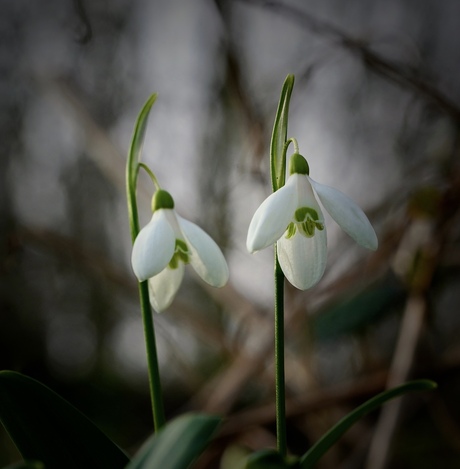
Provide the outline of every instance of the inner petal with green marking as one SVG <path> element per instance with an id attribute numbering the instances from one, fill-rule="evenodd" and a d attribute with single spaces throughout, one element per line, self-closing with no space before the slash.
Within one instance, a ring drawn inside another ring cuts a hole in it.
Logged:
<path id="1" fill-rule="evenodd" d="M 308 238 L 313 237 L 315 233 L 315 229 L 318 229 L 320 231 L 324 230 L 324 222 L 319 221 L 319 217 L 318 212 L 314 209 L 310 207 L 301 207 L 295 211 L 294 217 L 295 221 L 290 223 L 287 229 L 286 238 L 288 239 L 295 235 L 297 228 L 301 234 Z"/>
<path id="2" fill-rule="evenodd" d="M 190 262 L 189 257 L 189 251 L 187 245 L 184 241 L 180 239 L 176 239 L 175 251 L 171 260 L 168 265 L 170 269 L 177 269 L 181 260 L 184 264 L 188 264 Z"/>

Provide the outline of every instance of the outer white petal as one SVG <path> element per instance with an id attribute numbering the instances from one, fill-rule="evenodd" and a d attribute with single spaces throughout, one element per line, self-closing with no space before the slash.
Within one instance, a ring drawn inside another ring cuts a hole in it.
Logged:
<path id="1" fill-rule="evenodd" d="M 285 276 L 292 285 L 301 290 L 305 290 L 312 287 L 320 280 L 324 273 L 327 259 L 327 240 L 326 229 L 320 231 L 316 229 L 313 238 L 307 238 L 297 232 L 293 237 L 288 239 L 284 236 L 277 242 L 277 249 L 279 262 Z"/>
<path id="2" fill-rule="evenodd" d="M 181 284 L 184 274 L 184 263 L 179 262 L 178 267 L 174 269 L 167 267 L 157 275 L 150 279 L 148 283 L 149 287 L 149 292 L 150 302 L 152 306 L 157 312 L 161 312 L 170 306 Z"/>
<path id="3" fill-rule="evenodd" d="M 359 206 L 343 193 L 336 189 L 316 182 L 309 178 L 310 181 L 324 207 L 331 216 L 347 234 L 348 234 L 360 245 L 371 250 L 376 250 L 378 246 L 378 240 L 375 232 L 367 217 Z"/>
<path id="4" fill-rule="evenodd" d="M 181 230 L 191 254 L 190 257 L 190 262 L 192 266 L 201 278 L 210 285 L 216 287 L 222 287 L 227 283 L 229 276 L 229 272 L 227 263 L 219 247 L 209 235 L 197 225 L 177 215 L 176 215 Z"/>
<path id="5" fill-rule="evenodd" d="M 290 177 L 285 185 L 265 199 L 256 211 L 252 219 L 249 227 L 246 245 L 249 252 L 253 253 L 274 244 L 283 234 L 292 220 L 296 208 L 297 199 L 295 178 Z"/>
<path id="6" fill-rule="evenodd" d="M 161 209 L 154 212 L 151 220 L 139 233 L 134 242 L 131 259 L 133 270 L 139 281 L 143 281 L 158 274 L 168 265 L 174 253 L 175 247 L 175 236 L 174 231 L 167 219 L 167 214 L 168 210 Z"/>

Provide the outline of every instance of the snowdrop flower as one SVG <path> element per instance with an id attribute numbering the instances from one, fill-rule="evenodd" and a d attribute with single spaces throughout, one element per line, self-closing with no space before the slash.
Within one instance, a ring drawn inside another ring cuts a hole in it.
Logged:
<path id="1" fill-rule="evenodd" d="M 221 287 L 225 285 L 229 276 L 228 266 L 220 249 L 210 236 L 195 224 L 180 217 L 174 210 L 174 202 L 170 194 L 163 190 L 157 190 L 152 200 L 152 207 L 153 215 L 151 220 L 139 233 L 134 243 L 132 253 L 132 266 L 135 274 L 140 282 L 148 280 L 149 284 L 150 301 L 154 309 L 159 312 L 164 311 L 172 302 L 184 276 L 185 264 L 190 263 L 194 269 L 203 280 L 214 287 Z"/>
<path id="2" fill-rule="evenodd" d="M 327 257 L 327 239 L 323 214 L 317 200 L 316 195 L 325 209 L 344 231 L 348 234 L 360 245 L 371 250 L 376 250 L 378 245 L 376 234 L 365 214 L 352 200 L 336 189 L 317 183 L 310 178 L 308 164 L 304 157 L 295 152 L 290 158 L 290 174 L 285 185 L 268 197 L 255 212 L 249 227 L 247 239 L 247 249 L 253 253 L 276 243 L 279 262 L 285 276 L 292 285 L 301 290 L 305 290 L 315 285 L 321 278 L 325 270 Z"/>

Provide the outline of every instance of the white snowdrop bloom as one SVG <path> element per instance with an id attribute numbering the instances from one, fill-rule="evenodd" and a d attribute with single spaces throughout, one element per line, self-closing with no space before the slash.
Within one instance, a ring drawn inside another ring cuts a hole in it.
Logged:
<path id="1" fill-rule="evenodd" d="M 170 306 L 178 290 L 184 276 L 185 264 L 190 263 L 194 269 L 203 280 L 214 287 L 222 287 L 227 283 L 229 275 L 228 266 L 220 249 L 210 236 L 203 230 L 195 224 L 180 217 L 174 209 L 174 202 L 170 194 L 163 190 L 158 190 L 154 195 L 152 202 L 153 215 L 151 220 L 139 233 L 134 242 L 131 261 L 134 272 L 140 282 L 148 280 L 149 286 L 150 301 L 154 309 L 158 312 L 163 311 Z"/>
<path id="2" fill-rule="evenodd" d="M 327 258 L 327 238 L 323 214 L 316 197 L 320 200 L 321 204 L 342 229 L 360 245 L 371 250 L 377 250 L 378 240 L 373 228 L 363 211 L 352 200 L 336 189 L 313 181 L 309 176 L 308 162 L 299 153 L 294 153 L 290 160 L 290 174 L 285 185 L 271 195 L 259 206 L 250 223 L 247 239 L 247 249 L 252 253 L 276 243 L 279 262 L 285 276 L 292 285 L 301 290 L 305 290 L 315 285 L 321 278 L 325 270 Z"/>

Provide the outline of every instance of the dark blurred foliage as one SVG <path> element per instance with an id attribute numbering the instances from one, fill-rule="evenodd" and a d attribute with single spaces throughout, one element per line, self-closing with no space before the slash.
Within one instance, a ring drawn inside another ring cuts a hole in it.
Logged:
<path id="1" fill-rule="evenodd" d="M 136 115 L 151 92 L 160 93 L 151 118 L 144 158 L 175 196 L 179 212 L 202 225 L 225 250 L 231 269 L 231 283 L 222 290 L 208 289 L 190 273 L 170 311 L 155 317 L 168 417 L 192 408 L 229 416 L 218 437 L 196 467 L 218 467 L 223 453 L 227 461 L 240 452 L 275 446 L 273 398 L 271 252 L 248 255 L 243 244 L 252 212 L 269 192 L 268 145 L 278 98 L 285 75 L 295 73 L 296 83 L 291 105 L 290 136 L 296 137 L 312 169 L 312 177 L 346 192 L 361 204 L 375 226 L 381 244 L 377 253 L 364 252 L 330 224 L 330 254 L 326 277 L 312 291 L 300 292 L 287 285 L 286 304 L 288 444 L 292 452 L 299 454 L 348 411 L 381 390 L 411 378 L 431 378 L 439 383 L 438 391 L 407 397 L 360 422 L 329 452 L 318 468 L 457 468 L 460 463 L 460 378 L 459 209 L 460 37 L 458 30 L 460 7 L 456 0 L 290 1 L 235 0 L 161 1 L 5 0 L 0 4 L 0 369 L 18 370 L 47 384 L 89 416 L 121 446 L 132 454 L 152 430 L 152 424 L 136 285 L 129 266 L 130 244 L 124 194 L 124 163 Z M 0 429 L 0 466 L 20 459 L 9 438 Z M 149 183 L 141 177 L 142 220 L 148 219 Z"/>

